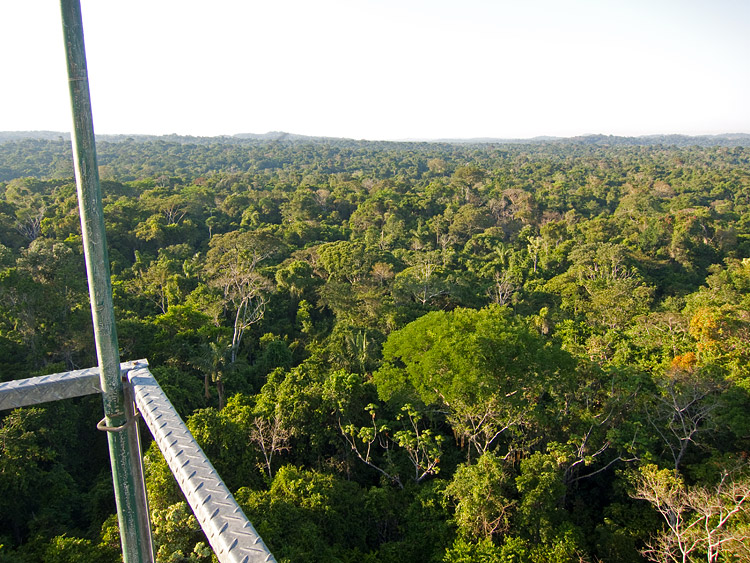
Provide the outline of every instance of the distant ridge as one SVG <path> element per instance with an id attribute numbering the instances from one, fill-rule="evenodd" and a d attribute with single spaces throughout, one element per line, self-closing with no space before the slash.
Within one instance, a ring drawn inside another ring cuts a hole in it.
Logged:
<path id="1" fill-rule="evenodd" d="M 544 144 L 568 144 L 602 146 L 727 146 L 750 146 L 750 134 L 742 133 L 733 133 L 693 136 L 677 134 L 650 135 L 633 137 L 596 134 L 571 137 L 540 136 L 532 138 L 491 138 L 487 137 L 460 139 L 453 138 L 427 139 L 414 138 L 394 140 L 372 140 L 303 135 L 278 131 L 272 131 L 263 134 L 247 133 L 208 137 L 171 134 L 171 135 L 111 134 L 97 135 L 97 139 L 103 142 L 162 142 L 184 144 L 240 144 L 247 142 L 336 143 L 341 142 L 370 142 L 466 144 L 527 144 L 531 145 Z M 42 131 L 16 131 L 0 132 L 0 142 L 8 142 L 29 139 L 53 141 L 59 140 L 70 141 L 70 134 L 66 132 Z"/>
<path id="2" fill-rule="evenodd" d="M 270 140 L 268 141 L 315 141 L 338 140 L 350 140 L 352 139 L 325 137 L 321 136 L 309 136 L 284 132 L 273 131 L 262 134 L 245 133 L 233 135 L 232 138 L 237 139 Z"/>
<path id="3" fill-rule="evenodd" d="M 568 138 L 568 142 L 583 144 L 606 145 L 631 145 L 635 146 L 644 145 L 687 146 L 691 145 L 706 146 L 750 146 L 750 134 L 740 133 L 729 133 L 725 134 L 692 136 L 675 134 L 659 135 L 652 135 L 633 137 L 625 137 L 598 135 L 591 135 Z"/>
<path id="4" fill-rule="evenodd" d="M 651 146 L 655 145 L 674 146 L 750 146 L 750 134 L 742 133 L 730 133 L 726 134 L 693 136 L 676 134 L 651 135 L 631 137 L 596 134 L 568 137 L 541 136 L 525 139 L 485 138 L 459 139 L 438 139 L 425 142 L 433 142 L 463 144 L 566 144 L 612 146 Z"/>
<path id="5" fill-rule="evenodd" d="M 61 139 L 68 141 L 70 140 L 70 132 L 40 131 L 0 131 L 0 142 L 28 139 L 37 139 L 55 141 Z"/>

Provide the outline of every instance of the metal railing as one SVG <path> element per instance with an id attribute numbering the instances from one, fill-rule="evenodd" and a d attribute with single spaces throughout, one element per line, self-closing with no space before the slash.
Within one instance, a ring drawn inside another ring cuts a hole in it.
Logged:
<path id="1" fill-rule="evenodd" d="M 82 370 L 61 373 L 0 383 L 0 410 L 10 409 L 63 399 L 101 393 L 99 368 L 91 368 Z"/>
<path id="2" fill-rule="evenodd" d="M 149 370 L 147 360 L 121 363 L 121 369 L 126 386 L 138 412 L 149 429 L 201 526 L 215 554 L 221 563 L 246 563 L 275 562 L 274 558 L 198 444 Z M 0 410 L 22 407 L 62 399 L 101 393 L 99 368 L 81 370 L 0 383 Z"/>

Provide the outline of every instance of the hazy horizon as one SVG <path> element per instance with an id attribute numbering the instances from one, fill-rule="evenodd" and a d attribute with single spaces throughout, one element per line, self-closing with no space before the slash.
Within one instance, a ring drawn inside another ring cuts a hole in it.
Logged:
<path id="1" fill-rule="evenodd" d="M 454 142 L 483 141 L 523 141 L 546 140 L 562 140 L 582 138 L 598 138 L 596 137 L 631 139 L 659 137 L 714 138 L 750 137 L 750 133 L 738 131 L 733 132 L 729 131 L 715 134 L 708 134 L 690 135 L 679 133 L 656 133 L 644 135 L 616 135 L 605 133 L 588 133 L 571 136 L 538 135 L 533 137 L 446 137 L 424 138 L 415 137 L 384 139 L 374 139 L 350 137 L 336 137 L 325 135 L 305 135 L 290 131 L 271 130 L 263 133 L 245 132 L 231 134 L 197 135 L 186 133 L 171 133 L 157 134 L 133 132 L 117 133 L 105 133 L 95 132 L 98 137 L 153 137 L 226 138 L 235 139 L 244 137 L 253 138 L 271 138 L 275 136 L 288 136 L 294 138 L 327 139 L 338 139 L 355 141 L 390 142 Z M 0 137 L 4 135 L 21 138 L 26 138 L 57 136 L 70 136 L 70 131 L 41 130 L 14 130 L 0 131 Z"/>
<path id="2" fill-rule="evenodd" d="M 313 4 L 297 0 L 263 3 L 217 0 L 208 8 L 196 0 L 133 0 L 124 5 L 82 0 L 82 5 L 95 128 L 100 134 L 124 134 L 218 136 L 254 131 L 291 131 L 300 135 L 376 140 L 395 139 L 574 137 L 589 134 L 636 136 L 659 134 L 703 135 L 750 130 L 750 71 L 744 59 L 750 48 L 750 3 L 737 0 L 588 1 L 574 0 L 524 3 L 501 0 L 468 0 L 459 5 L 447 0 L 324 0 Z M 68 130 L 71 123 L 58 1 L 36 0 L 0 5 L 0 45 L 7 54 L 2 69 L 14 79 L 0 93 L 0 130 Z"/>

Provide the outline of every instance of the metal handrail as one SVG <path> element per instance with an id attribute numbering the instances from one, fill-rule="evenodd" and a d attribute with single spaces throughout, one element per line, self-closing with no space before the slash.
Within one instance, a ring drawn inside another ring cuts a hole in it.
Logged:
<path id="1" fill-rule="evenodd" d="M 98 368 L 90 368 L 86 369 L 60 373 L 0 383 L 0 410 L 12 409 L 51 401 L 101 393 L 100 378 L 100 372 Z"/>
<path id="2" fill-rule="evenodd" d="M 138 411 L 152 434 L 217 557 L 221 563 L 270 563 L 276 561 L 198 444 L 149 370 L 147 360 L 121 363 L 122 374 L 126 377 Z M 101 393 L 99 367 L 0 383 L 0 410 L 32 405 L 62 399 Z"/>
<path id="3" fill-rule="evenodd" d="M 136 366 L 128 375 L 137 407 L 189 503 L 217 557 L 223 563 L 275 562 L 274 558 L 194 438 L 153 376 L 145 366 Z"/>

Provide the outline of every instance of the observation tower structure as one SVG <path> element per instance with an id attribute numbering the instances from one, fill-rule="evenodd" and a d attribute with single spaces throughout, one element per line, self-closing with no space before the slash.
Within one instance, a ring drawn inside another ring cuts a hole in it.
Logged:
<path id="1" fill-rule="evenodd" d="M 60 0 L 73 122 L 72 139 L 75 174 L 98 367 L 0 383 L 0 410 L 9 409 L 97 393 L 102 395 L 104 416 L 96 427 L 107 435 L 124 563 L 151 563 L 155 562 L 143 468 L 138 420 L 143 420 L 157 443 L 220 563 L 276 562 L 273 557 L 179 416 L 143 360 L 120 363 L 115 319 L 91 106 L 80 0 Z"/>

